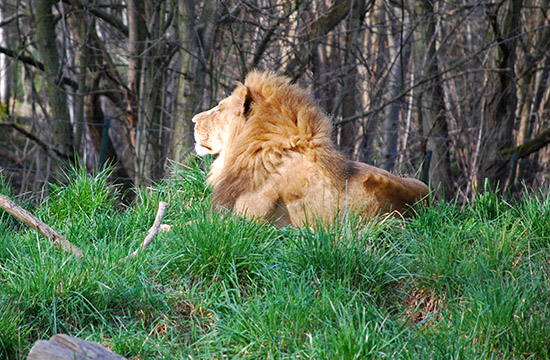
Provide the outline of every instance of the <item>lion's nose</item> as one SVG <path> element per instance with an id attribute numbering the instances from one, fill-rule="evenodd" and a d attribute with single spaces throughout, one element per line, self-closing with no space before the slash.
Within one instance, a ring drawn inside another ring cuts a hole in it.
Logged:
<path id="1" fill-rule="evenodd" d="M 197 120 L 196 119 L 197 116 L 196 115 L 191 118 L 193 119 L 191 119 L 193 123 L 196 123 Z"/>

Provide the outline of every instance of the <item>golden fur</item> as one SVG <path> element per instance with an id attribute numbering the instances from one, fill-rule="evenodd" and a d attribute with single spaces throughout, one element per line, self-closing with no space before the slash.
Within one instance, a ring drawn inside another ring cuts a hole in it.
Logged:
<path id="1" fill-rule="evenodd" d="M 353 210 L 368 219 L 379 213 L 395 211 L 405 214 L 411 206 L 428 195 L 429 188 L 419 180 L 395 176 L 384 170 L 362 163 L 350 161 L 336 150 L 331 140 L 332 125 L 330 121 L 305 90 L 291 83 L 289 79 L 270 72 L 253 71 L 246 78 L 244 84 L 239 84 L 233 94 L 221 101 L 217 106 L 194 117 L 196 148 L 198 155 L 219 155 L 212 165 L 207 181 L 213 190 L 213 202 L 215 206 L 230 209 L 252 218 L 260 218 L 273 221 L 280 226 L 290 225 L 299 226 L 320 219 L 325 223 L 332 221 L 343 211 Z"/>

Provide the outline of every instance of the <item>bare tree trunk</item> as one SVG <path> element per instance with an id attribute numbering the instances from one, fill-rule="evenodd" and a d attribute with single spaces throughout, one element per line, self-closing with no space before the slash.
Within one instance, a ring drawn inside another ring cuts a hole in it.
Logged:
<path id="1" fill-rule="evenodd" d="M 9 114 L 9 102 L 11 93 L 10 90 L 10 83 L 11 79 L 10 72 L 11 70 L 9 64 L 10 62 L 8 57 L 0 52 L 0 114 Z M 9 39 L 7 29 L 4 27 L 0 27 L 0 46 L 9 49 Z M 4 18 L 4 9 L 0 5 L 0 23 L 2 23 Z"/>
<path id="2" fill-rule="evenodd" d="M 550 28 L 545 27 L 547 20 L 546 14 L 548 13 L 550 0 L 543 0 L 540 5 L 541 11 L 538 15 L 536 26 L 544 29 L 536 34 L 535 38 L 536 40 L 528 55 L 524 55 L 522 61 L 518 67 L 520 96 L 518 108 L 520 116 L 520 122 L 519 129 L 517 134 L 516 143 L 520 145 L 524 143 L 533 135 L 533 131 L 537 122 L 541 118 L 542 112 L 541 105 L 544 94 L 548 88 L 548 81 L 550 73 Z M 538 161 L 521 161 L 515 182 L 521 179 L 527 186 L 531 185 L 534 179 L 534 175 L 538 170 L 539 166 Z"/>
<path id="3" fill-rule="evenodd" d="M 183 162 L 193 147 L 193 125 L 191 121 L 192 116 L 199 111 L 204 104 L 204 92 L 206 85 L 207 67 L 214 39 L 214 34 L 217 24 L 218 11 L 216 0 L 205 0 L 201 15 L 198 19 L 195 11 L 194 2 L 185 0 L 179 0 L 179 34 L 183 47 L 181 54 L 181 69 L 182 75 L 179 81 L 178 104 L 178 116 L 173 122 L 173 131 L 169 155 L 171 159 L 177 162 Z M 197 30 L 197 22 L 204 25 L 201 31 Z"/>
<path id="4" fill-rule="evenodd" d="M 164 175 L 165 155 L 165 130 L 169 126 L 165 111 L 163 111 L 165 95 L 159 89 L 166 89 L 166 71 L 172 57 L 171 46 L 162 41 L 166 24 L 165 14 L 169 11 L 174 11 L 174 9 L 166 9 L 166 2 L 160 2 L 155 6 L 145 4 L 146 17 L 150 21 L 146 24 L 149 31 L 147 45 L 143 55 L 141 71 L 141 81 L 139 97 L 141 108 L 139 112 L 140 119 L 139 123 L 145 130 L 141 136 L 141 147 L 136 148 L 141 162 L 142 176 L 151 180 L 158 180 Z"/>
<path id="5" fill-rule="evenodd" d="M 378 165 L 375 159 L 379 159 L 379 149 L 380 137 L 379 124 L 381 121 L 379 112 L 375 112 L 370 116 L 366 117 L 363 121 L 361 133 L 361 137 L 357 146 L 359 150 L 357 160 L 364 162 Z M 369 78 L 373 77 L 375 72 L 372 68 L 378 68 L 378 62 L 375 61 L 373 65 L 367 66 L 363 73 L 363 77 L 368 84 L 366 88 L 369 90 L 363 92 L 361 102 L 364 104 L 371 104 L 371 109 L 374 104 L 379 103 L 379 97 L 378 93 L 374 91 L 370 91 L 371 88 Z M 362 48 L 368 51 L 368 49 L 383 48 L 385 40 L 382 32 L 376 32 L 363 35 Z M 383 10 L 379 7 L 375 7 L 371 15 L 366 17 L 365 23 L 368 28 L 374 28 L 378 24 L 383 22 Z"/>
<path id="6" fill-rule="evenodd" d="M 84 99 L 87 92 L 86 85 L 86 80 L 88 72 L 88 47 L 86 43 L 86 35 L 88 31 L 88 24 L 83 13 L 83 10 L 75 6 L 71 6 L 71 12 L 73 16 L 67 17 L 67 22 L 74 38 L 78 40 L 83 45 L 75 49 L 76 55 L 75 61 L 79 71 L 77 77 L 77 87 L 74 95 L 74 145 L 76 153 L 83 153 L 83 145 L 85 144 L 84 125 L 85 121 L 84 112 Z"/>
<path id="7" fill-rule="evenodd" d="M 95 34 L 95 17 L 87 17 L 86 11 L 75 3 L 71 3 L 72 7 L 71 15 L 68 19 L 68 23 L 74 38 L 82 45 L 78 50 L 77 61 L 79 70 L 77 91 L 75 95 L 75 144 L 81 143 L 85 145 L 86 137 L 83 124 L 87 124 L 92 147 L 97 155 L 100 155 L 106 117 L 102 109 L 101 94 L 90 90 L 101 88 L 101 80 L 104 73 L 102 48 L 97 41 L 97 34 Z M 125 190 L 133 188 L 127 168 L 120 160 L 110 135 L 107 133 L 106 141 L 105 162 L 114 167 L 112 175 L 116 178 L 116 182 L 122 184 Z M 125 200 L 131 200 L 132 193 L 124 191 Z"/>
<path id="8" fill-rule="evenodd" d="M 360 28 L 363 23 L 365 14 L 365 3 L 361 1 L 351 7 L 351 14 L 347 25 L 346 46 L 344 69 L 344 80 L 341 91 L 341 98 L 338 97 L 332 113 L 336 114 L 337 107 L 341 107 L 341 113 L 343 118 L 356 114 L 360 108 L 359 93 L 360 95 L 359 82 L 359 73 L 353 61 L 357 58 L 355 53 L 358 46 Z M 360 129 L 360 124 L 356 121 L 340 125 L 339 133 L 339 146 L 348 157 L 353 156 L 356 152 L 355 147 Z"/>
<path id="9" fill-rule="evenodd" d="M 499 46 L 496 61 L 496 68 L 499 72 L 495 75 L 493 92 L 484 105 L 485 111 L 485 117 L 483 121 L 484 145 L 483 160 L 480 165 L 478 176 L 478 183 L 482 185 L 485 179 L 489 179 L 495 187 L 498 183 L 502 190 L 509 175 L 509 169 L 510 160 L 501 156 L 499 152 L 513 145 L 513 131 L 516 117 L 517 97 L 517 88 L 515 71 L 516 57 L 516 35 L 520 34 L 519 22 L 521 14 L 522 0 L 508 0 L 502 5 L 505 12 L 504 18 L 499 19 L 498 13 L 499 7 L 493 12 L 488 14 L 490 23 Z"/>
<path id="10" fill-rule="evenodd" d="M 391 64 L 388 76 L 387 95 L 388 99 L 396 98 L 403 90 L 405 74 L 410 53 L 404 41 L 408 38 L 410 34 L 404 32 L 405 24 L 389 26 L 387 37 Z M 398 154 L 397 152 L 399 123 L 401 118 L 402 102 L 400 99 L 391 103 L 385 108 L 382 129 L 382 137 L 383 137 L 381 149 L 382 155 L 381 167 L 389 171 L 394 169 Z M 397 13 L 403 12 L 403 10 L 395 8 Z"/>
<path id="11" fill-rule="evenodd" d="M 359 94 L 358 87 L 359 75 L 356 67 L 352 66 L 347 73 L 347 77 L 342 90 L 344 93 L 341 112 L 343 118 L 357 114 L 357 110 L 361 109 L 360 102 L 358 98 Z M 353 121 L 340 125 L 339 138 L 339 146 L 346 156 L 356 158 L 358 157 L 357 151 L 355 146 L 360 136 L 361 127 L 359 121 Z"/>
<path id="12" fill-rule="evenodd" d="M 61 87 L 62 70 L 56 42 L 56 35 L 54 19 L 52 11 L 53 0 L 34 0 L 37 42 L 42 58 L 46 83 L 46 90 L 48 97 L 51 114 L 50 115 L 54 120 L 52 123 L 52 135 L 53 147 L 69 161 L 74 161 L 74 154 L 72 126 L 69 120 L 69 114 L 65 89 Z"/>
<path id="13" fill-rule="evenodd" d="M 145 30 L 147 29 L 143 17 L 144 13 L 144 0 L 128 0 L 128 33 L 129 53 L 127 91 L 126 90 L 127 111 L 129 119 L 128 123 L 135 129 L 132 137 L 134 141 L 135 155 L 134 173 L 136 186 L 140 184 L 140 180 L 143 176 L 142 159 L 140 156 L 145 154 L 141 150 L 143 138 L 143 128 L 144 124 L 140 124 L 139 107 L 139 98 L 140 74 L 142 59 L 142 51 L 146 38 Z"/>
<path id="14" fill-rule="evenodd" d="M 164 92 L 166 81 L 166 69 L 173 54 L 171 45 L 164 40 L 167 27 L 166 18 L 170 19 L 174 9 L 166 6 L 167 2 L 162 1 L 155 3 L 147 2 L 143 0 L 129 0 L 128 5 L 129 63 L 127 99 L 130 119 L 129 123 L 135 128 L 135 180 L 137 185 L 160 179 L 164 175 L 165 155 L 164 131 L 168 126 L 163 106 Z"/>
<path id="15" fill-rule="evenodd" d="M 437 195 L 448 199 L 454 197 L 454 187 L 450 172 L 449 139 L 447 119 L 443 91 L 440 81 L 436 44 L 436 16 L 433 2 L 429 0 L 421 0 L 409 3 L 409 8 L 413 10 L 412 17 L 415 28 L 414 35 L 413 51 L 416 71 L 415 80 L 430 79 L 418 90 L 417 105 L 417 111 L 425 140 L 426 151 L 431 151 L 432 155 L 429 170 L 429 179 L 432 188 L 437 189 Z"/>

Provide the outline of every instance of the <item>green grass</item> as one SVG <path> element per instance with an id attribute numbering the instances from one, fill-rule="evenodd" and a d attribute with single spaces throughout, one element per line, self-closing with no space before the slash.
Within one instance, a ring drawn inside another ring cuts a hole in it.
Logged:
<path id="1" fill-rule="evenodd" d="M 60 332 L 105 344 L 128 358 L 155 359 L 550 359 L 550 194 L 530 194 L 520 201 L 506 202 L 492 192 L 481 193 L 469 207 L 437 203 L 409 221 L 386 219 L 364 226 L 350 217 L 333 227 L 309 229 L 277 228 L 210 210 L 209 191 L 204 185 L 206 164 L 197 160 L 154 187 L 140 192 L 134 205 L 124 208 L 118 207 L 119 190 L 107 183 L 108 170 L 91 177 L 80 168 L 69 172 L 66 186 L 53 186 L 49 198 L 37 205 L 23 204 L 85 252 L 86 259 L 75 259 L 5 213 L 0 211 L 0 358 L 24 359 L 34 342 Z M 133 261 L 118 262 L 138 247 L 152 223 L 160 200 L 171 202 L 164 222 L 174 226 L 170 233 L 159 233 L 152 244 Z M 0 178 L 0 192 L 10 195 L 6 181 Z"/>

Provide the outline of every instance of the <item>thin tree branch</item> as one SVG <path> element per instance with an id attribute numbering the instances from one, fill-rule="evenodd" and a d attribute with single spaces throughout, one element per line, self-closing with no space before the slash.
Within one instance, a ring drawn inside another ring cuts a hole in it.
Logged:
<path id="1" fill-rule="evenodd" d="M 122 20 L 115 16 L 113 16 L 94 7 L 89 7 L 78 0 L 63 0 L 63 2 L 81 9 L 88 11 L 95 16 L 109 24 L 119 31 L 125 36 L 128 37 L 129 32 L 128 28 L 122 21 Z"/>
<path id="2" fill-rule="evenodd" d="M 311 55 L 311 43 L 313 40 L 326 35 L 346 17 L 349 15 L 350 8 L 354 7 L 354 1 L 348 0 L 344 0 L 340 1 L 337 1 L 330 7 L 326 13 L 321 16 L 309 26 L 310 30 L 302 38 L 298 49 L 295 53 L 293 57 L 289 60 L 284 73 L 294 79 L 298 79 L 303 73 Z M 365 8 L 367 12 L 370 9 L 374 2 L 374 0 L 369 0 Z"/>
<path id="3" fill-rule="evenodd" d="M 0 52 L 10 57 L 18 60 L 26 64 L 37 68 L 42 71 L 44 71 L 44 67 L 43 63 L 29 56 L 19 54 L 13 50 L 5 48 L 0 45 Z M 60 82 L 64 85 L 70 86 L 71 88 L 76 89 L 78 88 L 78 84 L 72 79 L 66 77 L 62 77 Z"/>
<path id="4" fill-rule="evenodd" d="M 521 145 L 505 149 L 500 152 L 500 155 L 504 156 L 508 156 L 516 154 L 521 158 L 524 158 L 535 152 L 539 150 L 543 147 L 550 143 L 550 127 L 538 135 L 537 136 Z"/>
<path id="5" fill-rule="evenodd" d="M 20 13 L 16 14 L 15 14 L 7 18 L 0 22 L 0 27 L 1 27 L 5 26 L 18 19 L 22 17 L 28 16 L 28 15 Z"/>
<path id="6" fill-rule="evenodd" d="M 82 258 L 83 254 L 81 250 L 70 242 L 56 230 L 51 227 L 33 215 L 33 214 L 19 206 L 5 195 L 0 194 L 0 207 L 19 220 L 37 231 L 53 243 L 53 245 L 67 252 L 71 253 L 78 258 Z"/>
<path id="7" fill-rule="evenodd" d="M 264 34 L 262 38 L 256 47 L 253 57 L 252 64 L 252 68 L 257 67 L 273 36 L 280 25 L 289 20 L 292 14 L 301 6 L 302 0 L 294 2 L 292 7 L 288 14 L 277 18 L 272 22 L 269 25 Z"/>
<path id="8" fill-rule="evenodd" d="M 147 235 L 141 244 L 139 248 L 134 251 L 133 253 L 119 260 L 119 263 L 123 262 L 130 259 L 134 259 L 139 253 L 141 251 L 148 247 L 152 242 L 162 224 L 162 221 L 167 209 L 169 204 L 164 201 L 159 202 L 159 206 L 156 217 L 152 226 L 149 230 Z"/>
<path id="9" fill-rule="evenodd" d="M 16 51 L 9 49 L 0 46 L 0 53 L 2 53 L 12 58 L 14 58 L 24 63 L 35 67 L 41 70 L 42 71 L 44 71 L 44 65 L 40 62 L 29 56 L 18 54 Z"/>
<path id="10" fill-rule="evenodd" d="M 26 130 L 22 127 L 14 122 L 0 122 L 0 127 L 5 126 L 11 127 L 22 134 L 26 137 L 33 141 L 43 149 L 45 150 L 46 154 L 52 158 L 57 161 L 65 160 L 69 160 L 68 155 L 63 154 L 56 149 L 49 146 L 36 135 Z"/>
<path id="11" fill-rule="evenodd" d="M 550 25 L 544 25 L 510 37 L 501 41 L 489 44 L 452 65 L 452 66 L 430 76 L 420 79 L 417 83 L 413 84 L 399 93 L 399 94 L 376 107 L 359 114 L 333 122 L 333 125 L 339 125 L 365 117 L 382 110 L 387 106 L 392 103 L 399 100 L 406 95 L 412 90 L 443 75 L 448 73 L 458 68 L 484 52 L 500 45 L 501 42 L 511 41 L 533 32 L 550 27 Z"/>
<path id="12" fill-rule="evenodd" d="M 97 92 L 106 97 L 119 107 L 124 100 L 115 93 L 118 91 L 124 92 L 128 90 L 117 74 L 112 70 L 115 68 L 111 60 L 106 53 L 104 47 L 101 47 L 102 53 L 108 64 L 107 67 L 107 77 L 119 87 L 119 89 L 109 90 L 100 90 Z M 42 63 L 31 57 L 19 54 L 12 50 L 0 46 L 0 52 L 12 58 L 14 58 L 28 65 L 35 67 L 44 72 L 44 67 Z M 61 83 L 70 87 L 75 91 L 78 89 L 78 83 L 70 78 L 62 77 Z M 99 43 L 100 47 L 103 43 Z"/>

